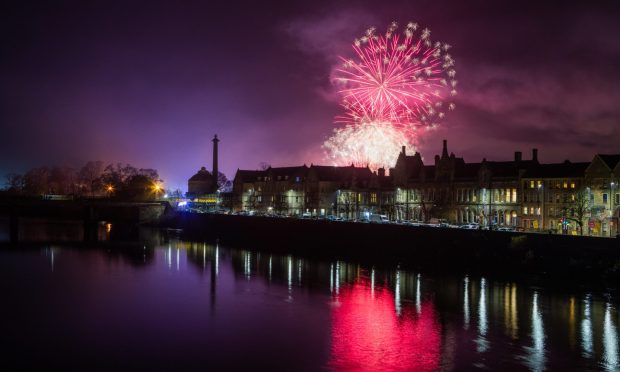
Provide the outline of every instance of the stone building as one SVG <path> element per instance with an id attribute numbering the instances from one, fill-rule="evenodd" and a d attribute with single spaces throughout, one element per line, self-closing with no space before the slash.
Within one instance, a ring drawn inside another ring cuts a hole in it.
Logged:
<path id="1" fill-rule="evenodd" d="M 541 164 L 538 159 L 538 150 L 533 148 L 530 159 L 524 160 L 521 152 L 515 152 L 512 160 L 468 163 L 448 151 L 447 141 L 444 140 L 441 154 L 434 157 L 432 164 L 425 164 L 419 152 L 409 156 L 404 146 L 388 176 L 383 168 L 374 173 L 367 168 L 349 167 L 310 166 L 271 168 L 258 171 L 238 170 L 234 180 L 233 193 L 233 209 L 289 215 L 335 215 L 348 219 L 363 218 L 372 213 L 386 214 L 392 220 L 414 220 L 418 221 L 441 220 L 454 224 L 477 223 L 483 226 L 506 227 L 570 234 L 581 233 L 602 236 L 616 235 L 620 205 L 620 155 L 596 155 L 591 162 Z"/>
<path id="2" fill-rule="evenodd" d="M 421 155 L 417 152 L 412 156 L 407 155 L 404 146 L 398 157 L 395 167 L 389 171 L 393 176 L 396 192 L 397 218 L 427 221 L 431 218 L 443 219 L 453 223 L 479 223 L 483 225 L 518 226 L 520 205 L 519 194 L 520 177 L 525 171 L 538 165 L 537 150 L 533 150 L 532 160 L 522 160 L 521 152 L 516 152 L 513 161 L 500 162 L 483 160 L 479 163 L 465 163 L 464 158 L 458 158 L 452 153 L 448 155 L 447 143 L 444 139 L 441 156 L 435 156 L 433 165 L 424 165 Z"/>
<path id="3" fill-rule="evenodd" d="M 585 171 L 590 163 L 586 162 L 573 163 L 567 160 L 562 163 L 552 164 L 540 164 L 524 173 L 521 182 L 521 190 L 522 198 L 521 203 L 522 227 L 529 229 L 541 229 L 554 231 L 559 233 L 566 232 L 574 232 L 580 229 L 578 221 L 584 219 L 585 207 L 580 211 L 576 204 L 582 196 L 578 194 L 585 189 Z"/>
<path id="4" fill-rule="evenodd" d="M 369 168 L 349 166 L 340 167 L 330 166 L 303 165 L 295 167 L 269 168 L 265 170 L 238 170 L 233 183 L 233 210 L 257 211 L 262 213 L 290 215 L 301 215 L 305 214 L 316 216 L 336 215 L 349 219 L 361 218 L 366 214 L 387 210 L 393 205 L 391 197 L 393 193 L 390 180 L 383 170 L 373 174 Z"/>
<path id="5" fill-rule="evenodd" d="M 217 202 L 218 180 L 218 146 L 219 140 L 216 134 L 212 140 L 213 146 L 213 165 L 212 172 L 209 172 L 204 166 L 188 180 L 188 188 L 187 197 L 193 200 L 199 199 L 202 200 L 208 200 L 212 202 Z"/>
<path id="6" fill-rule="evenodd" d="M 620 232 L 618 225 L 620 214 L 620 154 L 610 155 L 596 154 L 585 171 L 585 183 L 589 201 L 588 228 L 592 235 L 605 236 L 614 236 Z"/>

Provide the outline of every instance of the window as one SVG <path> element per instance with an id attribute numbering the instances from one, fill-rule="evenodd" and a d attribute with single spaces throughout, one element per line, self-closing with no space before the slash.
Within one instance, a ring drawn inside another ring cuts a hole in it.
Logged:
<path id="1" fill-rule="evenodd" d="M 528 209 L 527 207 L 523 207 L 523 214 L 526 215 L 528 214 Z"/>
<path id="2" fill-rule="evenodd" d="M 537 182 L 537 186 L 538 188 L 542 187 L 542 181 L 540 180 L 538 181 Z"/>
<path id="3" fill-rule="evenodd" d="M 602 200 L 603 204 L 606 204 L 608 201 L 608 195 L 607 193 L 603 193 L 602 196 Z"/>
<path id="4" fill-rule="evenodd" d="M 575 188 L 575 182 L 571 182 L 570 186 L 572 190 L 573 189 Z"/>
<path id="5" fill-rule="evenodd" d="M 516 203 L 517 201 L 517 192 L 516 188 L 513 188 L 512 191 L 512 203 Z"/>
<path id="6" fill-rule="evenodd" d="M 301 177 L 300 176 L 296 176 L 295 178 L 295 182 L 299 183 L 301 181 Z"/>
<path id="7" fill-rule="evenodd" d="M 571 194 L 571 201 L 575 201 L 575 195 L 573 194 Z"/>
<path id="8" fill-rule="evenodd" d="M 534 180 L 531 180 L 530 183 L 530 188 L 534 189 L 533 188 L 535 187 L 535 183 Z"/>
<path id="9" fill-rule="evenodd" d="M 564 181 L 563 183 L 563 187 L 564 189 L 568 188 L 568 184 L 567 181 Z"/>
<path id="10" fill-rule="evenodd" d="M 534 212 L 534 207 L 530 207 L 530 214 L 532 214 L 533 216 Z"/>
<path id="11" fill-rule="evenodd" d="M 620 194 L 615 194 L 615 203 L 616 205 L 620 204 Z"/>
<path id="12" fill-rule="evenodd" d="M 375 193 L 371 193 L 371 204 L 376 204 L 377 200 L 377 194 Z"/>

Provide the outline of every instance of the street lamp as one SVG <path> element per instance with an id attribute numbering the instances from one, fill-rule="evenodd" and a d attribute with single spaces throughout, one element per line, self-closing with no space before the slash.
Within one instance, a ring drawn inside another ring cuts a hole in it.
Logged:
<path id="1" fill-rule="evenodd" d="M 106 186 L 106 192 L 107 192 L 109 197 L 111 196 L 114 191 L 114 189 L 113 185 L 110 184 Z"/>
<path id="2" fill-rule="evenodd" d="M 616 183 L 612 182 L 610 184 L 610 190 L 609 201 L 610 207 L 609 226 L 609 233 L 611 238 L 613 235 L 612 231 L 613 221 L 613 217 L 614 213 L 612 205 L 613 197 L 613 189 Z"/>
<path id="3" fill-rule="evenodd" d="M 544 227 L 544 196 L 543 187 L 542 183 L 539 183 L 537 187 L 538 187 L 538 200 L 539 208 L 538 210 L 540 223 L 539 230 L 542 230 Z M 541 195 L 542 197 L 542 202 L 541 199 Z M 541 194 L 542 191 L 542 196 Z"/>

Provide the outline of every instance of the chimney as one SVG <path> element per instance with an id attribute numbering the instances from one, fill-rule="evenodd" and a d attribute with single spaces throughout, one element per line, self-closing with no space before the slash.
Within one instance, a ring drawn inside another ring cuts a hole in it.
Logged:
<path id="1" fill-rule="evenodd" d="M 516 151 L 514 154 L 514 161 L 517 162 L 521 162 L 522 160 L 522 153 L 520 151 Z"/>
<path id="2" fill-rule="evenodd" d="M 217 134 L 215 134 L 213 140 L 212 138 L 213 146 L 213 162 L 212 173 L 215 178 L 217 183 L 218 178 L 219 174 L 218 165 L 218 144 L 219 140 L 217 136 Z"/>
<path id="3" fill-rule="evenodd" d="M 405 155 L 406 155 L 406 146 L 402 146 L 402 154 Z"/>
<path id="4" fill-rule="evenodd" d="M 532 148 L 532 159 L 534 162 L 538 162 L 538 156 L 537 158 L 538 153 L 538 149 L 534 148 L 533 150 Z"/>
<path id="5" fill-rule="evenodd" d="M 378 176 L 383 177 L 385 177 L 385 168 L 381 167 L 383 168 L 379 168 L 378 171 Z"/>
<path id="6" fill-rule="evenodd" d="M 446 158 L 448 157 L 447 144 L 447 139 L 446 141 L 444 138 L 443 143 L 442 158 Z"/>

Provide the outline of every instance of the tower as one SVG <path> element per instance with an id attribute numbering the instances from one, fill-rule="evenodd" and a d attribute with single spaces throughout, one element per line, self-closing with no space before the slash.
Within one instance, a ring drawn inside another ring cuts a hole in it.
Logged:
<path id="1" fill-rule="evenodd" d="M 216 189 L 220 187 L 219 186 L 218 184 L 217 186 L 219 173 L 218 168 L 218 144 L 220 140 L 218 139 L 217 134 L 215 134 L 213 140 L 212 138 L 213 146 L 213 161 L 212 174 L 215 180 L 216 185 Z"/>

